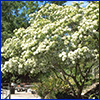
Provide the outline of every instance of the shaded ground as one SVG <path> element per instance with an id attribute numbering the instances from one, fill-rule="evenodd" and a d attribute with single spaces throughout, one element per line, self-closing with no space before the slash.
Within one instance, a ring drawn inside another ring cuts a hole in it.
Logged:
<path id="1" fill-rule="evenodd" d="M 15 94 L 11 94 L 11 99 L 42 99 L 36 94 L 32 94 L 29 92 L 19 92 L 15 91 Z"/>
<path id="2" fill-rule="evenodd" d="M 1 91 L 1 99 L 3 99 L 7 97 L 8 94 L 9 96 L 10 91 L 8 90 L 2 91 L 3 89 Z"/>

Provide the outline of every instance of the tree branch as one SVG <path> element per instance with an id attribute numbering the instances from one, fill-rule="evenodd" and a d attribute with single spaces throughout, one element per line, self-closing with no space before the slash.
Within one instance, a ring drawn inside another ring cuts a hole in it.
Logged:
<path id="1" fill-rule="evenodd" d="M 74 95 L 75 96 L 77 96 L 75 91 L 73 87 L 69 81 L 70 80 L 66 79 L 66 78 L 63 74 L 63 76 L 65 80 L 69 85 L 71 88 Z"/>
<path id="2" fill-rule="evenodd" d="M 62 75 L 64 79 L 64 80 L 61 77 L 59 77 L 62 80 L 66 82 L 69 84 L 69 86 L 70 86 L 75 97 L 76 96 L 76 93 L 73 86 L 71 84 L 68 79 L 67 80 L 64 73 Z M 61 73 L 61 71 L 58 70 L 59 70 L 53 67 L 54 70 L 56 70 L 57 72 Z M 56 74 L 56 75 L 58 75 Z M 55 72 L 56 73 L 56 72 Z"/>
<path id="3" fill-rule="evenodd" d="M 75 83 L 76 83 L 78 89 L 81 87 L 76 78 L 75 76 L 74 78 L 73 78 Z"/>
<path id="4" fill-rule="evenodd" d="M 74 81 L 76 84 L 79 89 L 80 87 L 80 85 L 77 80 L 77 69 L 79 66 L 78 61 L 76 62 L 75 71 L 75 76 L 73 77 Z"/>
<path id="5" fill-rule="evenodd" d="M 84 80 L 84 76 L 79 66 L 78 66 L 80 73 Z M 86 66 L 86 63 L 85 63 L 83 67 Z"/>
<path id="6" fill-rule="evenodd" d="M 53 73 L 54 72 L 57 77 L 58 78 L 62 80 L 63 82 L 64 80 L 60 77 L 59 77 L 55 71 L 55 69 L 52 69 Z"/>
<path id="7" fill-rule="evenodd" d="M 77 69 L 78 65 L 76 63 L 75 70 L 75 79 L 77 75 Z"/>
<path id="8" fill-rule="evenodd" d="M 59 66 L 58 67 L 62 70 L 63 74 L 67 75 L 68 77 L 72 77 L 73 79 L 74 76 L 66 73 L 64 69 Z"/>

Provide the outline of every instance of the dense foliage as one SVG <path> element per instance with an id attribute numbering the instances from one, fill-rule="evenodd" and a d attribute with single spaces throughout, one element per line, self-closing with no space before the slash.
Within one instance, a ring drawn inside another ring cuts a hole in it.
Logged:
<path id="1" fill-rule="evenodd" d="M 29 26 L 29 23 L 28 22 L 30 18 L 28 15 L 31 13 L 38 11 L 40 8 L 39 9 L 40 4 L 39 6 L 39 1 L 1 1 L 1 46 L 2 46 L 6 39 L 11 37 L 14 36 L 13 30 L 17 28 L 17 29 L 21 27 L 24 27 L 25 28 Z M 67 1 L 57 1 L 59 2 L 53 1 L 41 1 L 41 4 L 44 5 L 45 5 L 46 2 L 51 3 L 53 3 L 61 5 Z"/>
<path id="2" fill-rule="evenodd" d="M 19 11 L 19 9 L 22 9 L 24 5 L 25 4 L 21 1 L 18 2 L 18 1 L 13 2 L 15 1 L 1 1 L 1 46 L 2 46 L 6 39 L 13 36 L 13 34 L 14 36 L 13 31 L 15 28 L 26 27 L 28 26 L 28 21 L 26 20 L 25 13 L 24 12 L 20 14 Z"/>
<path id="3" fill-rule="evenodd" d="M 35 13 L 29 15 L 32 17 L 29 22 L 30 26 L 26 28 L 27 29 L 23 28 L 15 29 L 14 32 L 15 36 L 6 40 L 1 50 L 2 54 L 2 55 L 5 59 L 9 59 L 3 64 L 2 65 L 2 73 L 7 73 L 7 72 L 19 75 L 27 74 L 37 74 L 41 72 L 45 74 L 49 69 L 49 71 L 53 71 L 58 78 L 67 83 L 70 87 L 71 91 L 75 97 L 80 98 L 82 98 L 81 94 L 86 82 L 87 77 L 89 79 L 88 80 L 92 77 L 91 70 L 94 66 L 98 66 L 99 64 L 99 3 L 98 1 L 94 3 L 91 2 L 86 8 L 84 8 L 80 6 L 82 2 L 79 3 L 73 2 L 73 6 L 59 6 L 55 4 L 51 4 L 51 5 L 47 4 L 43 7 L 41 5 L 41 9 Z M 71 79 L 74 83 L 74 86 L 69 80 Z"/>
<path id="4" fill-rule="evenodd" d="M 38 78 L 38 82 L 32 84 L 34 85 L 33 90 L 35 90 L 42 99 L 52 99 L 50 98 L 57 99 L 59 94 L 59 96 L 61 95 L 58 93 L 66 93 L 67 91 L 67 94 L 70 94 L 70 88 L 68 84 L 57 77 L 56 74 L 53 73 L 53 71 L 49 71 L 49 72 L 45 74 L 41 74 Z M 69 81 L 72 83 L 72 80 Z"/>

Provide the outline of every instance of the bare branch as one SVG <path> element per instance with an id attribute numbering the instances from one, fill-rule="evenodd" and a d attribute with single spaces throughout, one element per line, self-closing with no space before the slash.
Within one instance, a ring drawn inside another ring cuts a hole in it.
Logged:
<path id="1" fill-rule="evenodd" d="M 84 80 L 84 76 L 82 72 L 80 67 L 78 66 L 80 73 Z"/>

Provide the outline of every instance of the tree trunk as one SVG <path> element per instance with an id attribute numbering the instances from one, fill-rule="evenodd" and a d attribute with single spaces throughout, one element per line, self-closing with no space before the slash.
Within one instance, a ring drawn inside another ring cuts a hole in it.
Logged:
<path id="1" fill-rule="evenodd" d="M 81 86 L 78 90 L 78 94 L 77 97 L 78 99 L 82 99 L 82 94 L 81 96 L 82 91 L 82 87 Z"/>

